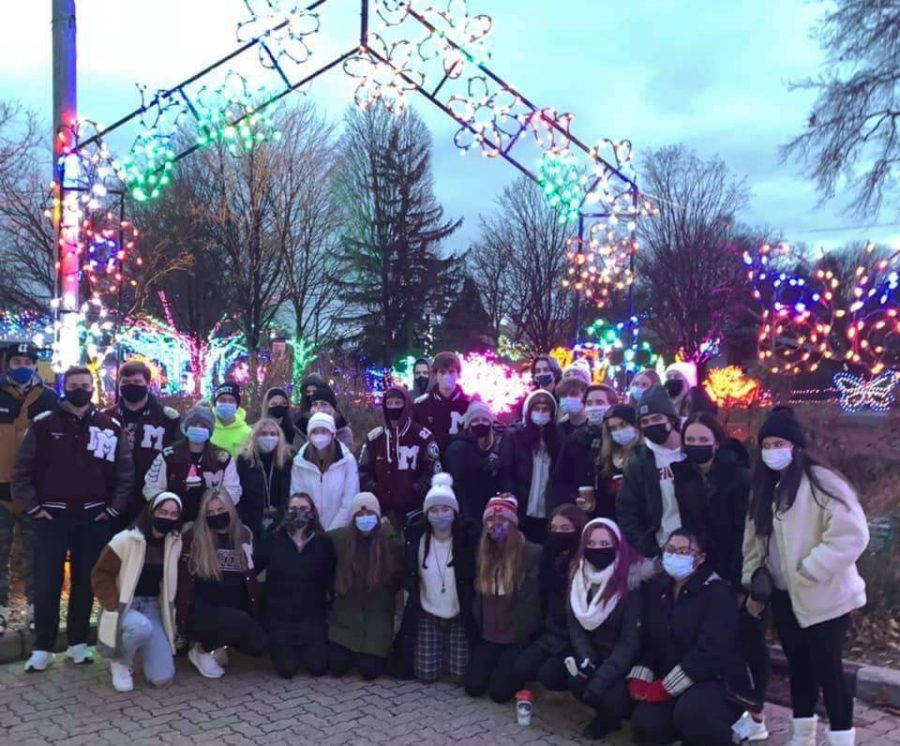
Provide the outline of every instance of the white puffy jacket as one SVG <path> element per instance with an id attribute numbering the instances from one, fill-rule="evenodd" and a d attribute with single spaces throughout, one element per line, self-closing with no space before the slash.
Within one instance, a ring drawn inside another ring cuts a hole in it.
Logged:
<path id="1" fill-rule="evenodd" d="M 304 492 L 310 495 L 317 509 L 322 526 L 328 531 L 349 525 L 351 504 L 360 489 L 357 461 L 350 450 L 337 440 L 342 456 L 330 465 L 325 473 L 321 473 L 315 464 L 306 459 L 306 452 L 312 446 L 306 443 L 294 457 L 291 478 L 291 494 Z"/>

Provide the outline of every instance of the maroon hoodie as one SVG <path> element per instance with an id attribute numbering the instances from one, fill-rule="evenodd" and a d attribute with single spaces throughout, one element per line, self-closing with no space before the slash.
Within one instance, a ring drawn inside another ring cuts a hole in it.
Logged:
<path id="1" fill-rule="evenodd" d="M 411 399 L 405 388 L 393 387 L 385 391 L 385 401 L 390 395 L 401 396 L 404 401 L 402 414 L 395 427 L 393 422 L 386 420 L 385 425 L 377 427 L 369 433 L 360 455 L 359 470 L 361 491 L 372 491 L 378 498 L 384 513 L 393 512 L 402 515 L 421 508 L 433 475 L 441 471 L 438 446 L 431 432 L 413 420 Z"/>
<path id="2" fill-rule="evenodd" d="M 469 404 L 469 398 L 458 385 L 455 390 L 448 398 L 444 398 L 439 392 L 439 388 L 436 383 L 429 392 L 416 399 L 413 416 L 414 420 L 423 424 L 431 430 L 438 445 L 441 455 L 443 455 L 452 437 L 464 429 L 462 423 Z"/>

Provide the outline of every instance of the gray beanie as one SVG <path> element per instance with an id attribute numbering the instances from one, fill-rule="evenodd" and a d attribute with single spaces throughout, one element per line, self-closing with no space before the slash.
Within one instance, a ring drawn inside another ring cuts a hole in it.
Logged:
<path id="1" fill-rule="evenodd" d="M 654 414 L 660 414 L 677 419 L 678 416 L 673 402 L 665 388 L 657 384 L 646 390 L 641 397 L 638 403 L 638 418 Z"/>
<path id="2" fill-rule="evenodd" d="M 187 429 L 189 425 L 200 425 L 208 428 L 211 435 L 215 429 L 215 417 L 212 410 L 207 402 L 203 401 L 197 404 L 184 415 L 181 426 L 182 432 L 186 434 Z"/>

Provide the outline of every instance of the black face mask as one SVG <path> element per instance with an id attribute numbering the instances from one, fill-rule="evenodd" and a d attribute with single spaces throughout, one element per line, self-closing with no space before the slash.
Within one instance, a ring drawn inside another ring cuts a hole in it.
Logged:
<path id="1" fill-rule="evenodd" d="M 543 373 L 535 376 L 535 381 L 539 387 L 543 388 L 550 385 L 553 381 L 553 373 Z"/>
<path id="2" fill-rule="evenodd" d="M 281 419 L 285 417 L 288 413 L 289 407 L 286 405 L 278 405 L 269 407 L 268 412 L 269 416 L 276 419 Z"/>
<path id="3" fill-rule="evenodd" d="M 206 518 L 207 525 L 214 530 L 222 530 L 228 527 L 230 523 L 230 516 L 227 512 L 214 515 L 208 515 Z"/>
<path id="4" fill-rule="evenodd" d="M 671 431 L 669 424 L 655 424 L 640 428 L 644 437 L 655 444 L 660 445 L 664 444 L 667 440 Z"/>
<path id="5" fill-rule="evenodd" d="M 310 510 L 303 508 L 290 508 L 287 512 L 285 519 L 286 526 L 291 530 L 297 530 L 301 531 L 306 529 L 312 521 L 312 516 Z"/>
<path id="6" fill-rule="evenodd" d="M 680 379 L 669 379 L 665 381 L 664 386 L 670 398 L 674 399 L 681 395 L 684 389 L 684 381 Z"/>
<path id="7" fill-rule="evenodd" d="M 552 531 L 548 533 L 544 543 L 544 550 L 551 554 L 558 554 L 565 551 L 573 550 L 577 544 L 578 536 L 576 532 L 556 532 Z"/>
<path id="8" fill-rule="evenodd" d="M 471 430 L 474 435 L 479 438 L 485 438 L 489 436 L 491 432 L 491 425 L 487 424 L 479 424 L 471 426 Z"/>
<path id="9" fill-rule="evenodd" d="M 401 417 L 403 412 L 403 408 L 386 408 L 384 410 L 386 419 L 390 421 L 398 421 Z"/>
<path id="10" fill-rule="evenodd" d="M 414 378 L 414 383 L 417 393 L 423 394 L 427 392 L 430 380 L 430 377 L 426 376 L 422 376 Z"/>
<path id="11" fill-rule="evenodd" d="M 120 393 L 123 399 L 129 403 L 136 403 L 141 401 L 148 396 L 148 386 L 137 384 L 124 384 L 120 386 Z"/>
<path id="12" fill-rule="evenodd" d="M 686 445 L 683 449 L 689 461 L 698 464 L 705 464 L 712 460 L 714 456 L 714 447 L 711 445 Z"/>
<path id="13" fill-rule="evenodd" d="M 72 406 L 81 408 L 91 402 L 92 395 L 92 391 L 81 389 L 77 389 L 73 390 L 67 390 L 65 393 L 65 398 Z"/>
<path id="14" fill-rule="evenodd" d="M 615 561 L 617 552 L 616 547 L 608 547 L 604 548 L 584 548 L 584 559 L 588 562 L 597 570 L 603 570 L 610 566 Z"/>
<path id="15" fill-rule="evenodd" d="M 155 531 L 161 534 L 165 535 L 177 529 L 179 525 L 179 520 L 175 519 L 159 517 L 154 516 L 152 520 L 152 526 Z"/>

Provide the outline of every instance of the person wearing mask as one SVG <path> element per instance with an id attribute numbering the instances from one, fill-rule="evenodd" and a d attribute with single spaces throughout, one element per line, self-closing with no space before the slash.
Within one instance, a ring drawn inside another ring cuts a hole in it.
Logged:
<path id="1" fill-rule="evenodd" d="M 286 390 L 281 387 L 271 387 L 264 393 L 261 418 L 270 418 L 274 420 L 282 431 L 287 444 L 291 448 L 296 436 L 296 430 L 291 413 L 290 398 Z"/>
<path id="2" fill-rule="evenodd" d="M 249 529 L 242 524 L 228 492 L 220 488 L 206 490 L 201 501 L 198 520 L 184 532 L 182 554 L 179 561 L 178 584 L 176 598 L 176 616 L 178 629 L 183 631 L 191 644 L 187 658 L 204 678 L 219 678 L 224 675 L 227 662 L 227 647 L 233 647 L 244 654 L 260 658 L 267 650 L 266 634 L 259 620 L 260 596 L 253 565 L 253 538 Z"/>
<path id="3" fill-rule="evenodd" d="M 481 400 L 475 399 L 470 403 L 463 420 L 463 430 L 452 438 L 441 465 L 452 476 L 460 504 L 460 514 L 479 524 L 488 499 L 500 491 L 500 449 L 502 438 L 494 429 L 496 418 L 489 405 Z"/>
<path id="4" fill-rule="evenodd" d="M 461 373 L 461 363 L 459 357 L 451 352 L 441 352 L 436 355 L 432 366 L 433 374 L 436 382 L 430 391 L 415 400 L 413 417 L 415 421 L 428 428 L 433 434 L 442 457 L 450 441 L 451 437 L 459 432 L 469 403 L 469 398 L 458 384 Z"/>
<path id="5" fill-rule="evenodd" d="M 366 681 L 371 681 L 385 673 L 394 630 L 395 595 L 403 583 L 403 550 L 401 541 L 388 520 L 382 519 L 380 504 L 373 493 L 361 492 L 354 497 L 351 507 L 352 524 L 331 533 L 337 556 L 333 602 L 328 618 L 328 668 L 334 676 L 343 676 L 355 667 Z"/>
<path id="6" fill-rule="evenodd" d="M 639 422 L 644 445 L 638 446 L 628 464 L 616 499 L 616 511 L 619 525 L 633 547 L 644 556 L 650 558 L 658 557 L 670 533 L 678 527 L 705 528 L 703 507 L 688 501 L 689 493 L 682 494 L 677 487 L 673 465 L 686 459 L 682 449 L 678 418 L 672 401 L 663 387 L 655 386 L 642 395 L 638 409 Z"/>
<path id="7" fill-rule="evenodd" d="M 0 381 L 0 638 L 7 630 L 11 584 L 10 567 L 15 534 L 19 537 L 19 560 L 22 571 L 29 623 L 33 621 L 34 588 L 33 583 L 33 557 L 34 523 L 23 511 L 20 505 L 12 500 L 11 486 L 13 470 L 26 430 L 38 415 L 57 408 L 57 394 L 46 386 L 37 371 L 38 349 L 29 342 L 10 344 L 4 351 L 6 370 Z"/>
<path id="8" fill-rule="evenodd" d="M 555 395 L 556 386 L 562 378 L 562 371 L 557 360 L 549 355 L 538 355 L 533 360 L 531 366 L 531 377 L 535 389 L 541 389 Z"/>
<path id="9" fill-rule="evenodd" d="M 565 377 L 556 387 L 556 393 L 562 418 L 558 424 L 560 447 L 576 433 L 588 427 L 588 420 L 585 408 L 585 398 L 588 386 L 580 376 L 574 376 Z"/>
<path id="10" fill-rule="evenodd" d="M 252 430 L 246 421 L 246 412 L 241 406 L 241 390 L 238 384 L 231 382 L 226 382 L 219 385 L 214 392 L 213 400 L 216 425 L 211 437 L 212 444 L 228 452 L 232 458 L 236 458 L 239 451 L 249 438 Z"/>
<path id="11" fill-rule="evenodd" d="M 520 653 L 515 664 L 516 678 L 524 682 L 539 681 L 545 689 L 552 691 L 565 691 L 568 687 L 568 676 L 564 661 L 571 653 L 566 618 L 567 601 L 565 594 L 569 581 L 571 564 L 577 552 L 579 539 L 587 521 L 585 512 L 572 504 L 564 504 L 555 509 L 550 518 L 549 530 L 542 549 L 539 568 L 539 588 L 543 612 L 541 629 L 537 638 Z"/>
<path id="12" fill-rule="evenodd" d="M 430 430 L 412 420 L 413 410 L 409 395 L 404 387 L 391 387 L 385 393 L 383 400 L 384 425 L 370 431 L 360 454 L 360 489 L 375 494 L 384 513 L 399 530 L 405 523 L 407 514 L 420 510 L 434 474 L 441 471 L 438 447 Z"/>
<path id="13" fill-rule="evenodd" d="M 529 540 L 541 545 L 546 535 L 548 510 L 547 491 L 551 474 L 558 455 L 559 434 L 555 424 L 556 400 L 548 391 L 537 390 L 528 395 L 524 405 L 521 425 L 511 427 L 505 434 L 501 444 L 500 463 L 500 482 L 502 491 L 516 496 L 521 514 L 522 531 Z"/>
<path id="14" fill-rule="evenodd" d="M 415 360 L 413 372 L 413 391 L 415 398 L 425 395 L 430 390 L 431 384 L 431 365 L 427 358 L 420 358 Z"/>
<path id="15" fill-rule="evenodd" d="M 616 393 L 612 388 L 604 384 L 594 384 L 586 388 L 584 406 L 586 424 L 563 441 L 551 480 L 552 504 L 556 506 L 566 503 L 576 503 L 579 497 L 579 487 L 590 487 L 594 489 L 593 505 L 584 505 L 590 514 L 598 513 L 608 516 L 613 515 L 614 509 L 600 490 L 599 478 L 601 453 L 603 444 L 603 428 L 604 416 L 618 401 Z M 565 379 L 560 386 L 561 390 L 566 384 Z"/>
<path id="16" fill-rule="evenodd" d="M 464 689 L 471 696 L 480 698 L 486 691 L 494 702 L 507 702 L 524 683 L 517 675 L 516 662 L 521 652 L 539 631 L 541 622 L 541 608 L 539 586 L 539 571 L 541 547 L 528 541 L 519 529 L 519 506 L 513 496 L 496 496 L 489 501 L 483 516 L 483 529 L 476 558 L 475 602 L 474 609 L 478 633 L 463 680 Z"/>
<path id="17" fill-rule="evenodd" d="M 120 367 L 118 378 L 118 398 L 116 406 L 108 408 L 104 413 L 120 422 L 131 446 L 135 467 L 135 493 L 129 507 L 116 522 L 117 528 L 129 527 L 145 505 L 142 492 L 146 475 L 155 459 L 165 448 L 170 446 L 181 436 L 179 415 L 177 411 L 161 404 L 148 390 L 153 375 L 146 363 L 138 360 L 128 360 Z"/>
<path id="18" fill-rule="evenodd" d="M 302 379 L 300 386 L 301 398 L 300 416 L 309 414 L 312 403 L 313 397 L 319 387 L 327 385 L 326 381 L 319 373 L 311 373 Z M 301 429 L 305 432 L 305 427 Z"/>
<path id="19" fill-rule="evenodd" d="M 665 574 L 656 577 L 645 586 L 643 596 L 643 639 L 636 666 L 628 673 L 628 690 L 636 705 L 631 718 L 637 741 L 650 744 L 667 744 L 677 740 L 709 746 L 723 746 L 734 743 L 732 727 L 743 708 L 735 703 L 733 694 L 750 687 L 746 667 L 737 652 L 738 608 L 728 584 L 716 575 L 706 561 L 706 545 L 697 532 L 678 528 L 667 538 L 662 558 Z"/>
<path id="20" fill-rule="evenodd" d="M 778 407 L 766 418 L 759 432 L 760 458 L 754 469 L 750 505 L 744 540 L 743 583 L 750 591 L 746 607 L 753 616 L 761 616 L 766 606 L 770 607 L 778 636 L 788 663 L 793 714 L 791 746 L 814 746 L 817 728 L 816 707 L 821 689 L 829 722 L 827 743 L 841 746 L 854 744 L 853 699 L 843 674 L 843 646 L 851 623 L 850 612 L 866 604 L 865 584 L 855 565 L 869 542 L 867 520 L 854 489 L 841 474 L 824 465 L 808 453 L 805 433 L 789 408 Z"/>
<path id="21" fill-rule="evenodd" d="M 640 584 L 654 575 L 653 564 L 640 558 L 630 546 L 615 521 L 604 518 L 594 518 L 580 531 L 567 587 L 567 632 L 572 654 L 565 662 L 569 675 L 569 688 L 578 699 L 593 708 L 596 714 L 585 730 L 585 738 L 601 739 L 618 730 L 631 709 L 626 677 L 637 658 L 641 647 L 642 599 Z"/>
<path id="22" fill-rule="evenodd" d="M 128 442 L 118 421 L 103 414 L 93 406 L 93 376 L 86 367 L 70 367 L 63 376 L 64 397 L 55 408 L 38 415 L 25 435 L 13 473 L 12 498 L 34 520 L 35 648 L 25 667 L 25 671 L 44 671 L 52 660 L 59 627 L 59 609 L 67 556 L 70 564 L 70 589 L 67 616 L 68 657 L 78 664 L 92 662 L 88 641 L 93 600 L 90 573 L 111 534 L 111 520 L 125 512 L 133 493 L 134 467 Z"/>
<path id="23" fill-rule="evenodd" d="M 162 492 L 146 505 L 131 527 L 116 534 L 102 552 L 91 573 L 92 588 L 101 608 L 97 626 L 97 649 L 111 659 L 110 670 L 114 690 L 127 693 L 134 689 L 133 668 L 135 656 L 140 653 L 145 680 L 156 687 L 169 686 L 175 679 L 175 625 L 174 605 L 182 541 L 179 531 L 181 523 L 181 500 L 175 493 Z"/>
<path id="24" fill-rule="evenodd" d="M 236 461 L 236 468 L 242 491 L 241 498 L 237 508 L 242 523 L 250 529 L 256 539 L 273 530 L 278 524 L 280 515 L 286 506 L 289 496 L 293 462 L 291 451 L 282 429 L 273 418 L 264 417 L 255 424 L 250 438 L 242 448 Z"/>
<path id="25" fill-rule="evenodd" d="M 359 477 L 357 461 L 347 447 L 335 439 L 336 428 L 334 419 L 327 414 L 318 413 L 311 416 L 308 422 L 308 441 L 293 458 L 290 486 L 290 494 L 305 493 L 311 496 L 324 527 L 328 531 L 347 526 L 351 519 L 350 507 L 354 497 L 359 491 Z"/>
<path id="26" fill-rule="evenodd" d="M 336 439 L 348 448 L 351 452 L 355 452 L 355 442 L 351 426 L 338 409 L 336 396 L 329 385 L 322 383 L 312 389 L 308 396 L 310 408 L 297 419 L 296 432 L 293 444 L 294 450 L 298 451 L 307 441 L 308 420 L 311 416 L 318 413 L 327 414 L 335 420 L 336 432 Z"/>
<path id="27" fill-rule="evenodd" d="M 407 600 L 399 640 L 401 670 L 407 674 L 410 666 L 417 680 L 433 683 L 444 671 L 456 682 L 461 680 L 468 664 L 470 647 L 477 637 L 473 612 L 475 569 L 475 559 L 480 533 L 478 525 L 461 514 L 450 475 L 446 472 L 434 475 L 432 486 L 425 498 L 422 514 L 406 526 L 404 533 Z"/>
<path id="28" fill-rule="evenodd" d="M 656 385 L 661 385 L 662 382 L 657 372 L 651 369 L 644 369 L 635 373 L 628 390 L 628 402 L 631 406 L 636 408 L 639 401 L 644 392 Z"/>
<path id="29" fill-rule="evenodd" d="M 695 364 L 687 362 L 672 363 L 666 368 L 664 386 L 675 406 L 677 415 L 681 420 L 682 424 L 691 412 L 692 395 L 697 385 L 697 370 Z"/>
<path id="30" fill-rule="evenodd" d="M 312 676 L 321 676 L 327 671 L 327 634 L 326 619 L 329 595 L 333 585 L 336 562 L 334 546 L 322 527 L 314 504 L 309 495 L 299 493 L 291 496 L 277 530 L 263 538 L 255 548 L 254 563 L 258 572 L 266 571 L 263 600 L 264 624 L 269 642 L 270 659 L 277 674 L 286 679 L 292 679 L 302 667 Z"/>
<path id="31" fill-rule="evenodd" d="M 214 414 L 207 404 L 200 402 L 182 417 L 181 429 L 184 437 L 165 449 L 154 460 L 145 477 L 143 489 L 144 498 L 149 501 L 161 492 L 168 491 L 179 495 L 182 500 L 182 519 L 186 524 L 197 519 L 201 499 L 205 491 L 212 488 L 222 488 L 228 491 L 232 501 L 238 505 L 243 493 L 235 462 L 227 451 L 212 445 L 210 437 L 216 427 Z"/>

